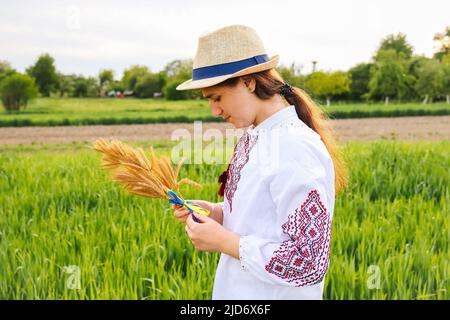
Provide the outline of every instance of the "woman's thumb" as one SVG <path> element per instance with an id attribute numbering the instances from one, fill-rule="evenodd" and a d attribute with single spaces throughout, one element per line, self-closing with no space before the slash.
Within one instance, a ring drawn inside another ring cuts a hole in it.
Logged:
<path id="1" fill-rule="evenodd" d="M 207 222 L 210 218 L 202 214 L 197 213 L 193 212 L 192 214 L 195 218 L 201 222 Z"/>

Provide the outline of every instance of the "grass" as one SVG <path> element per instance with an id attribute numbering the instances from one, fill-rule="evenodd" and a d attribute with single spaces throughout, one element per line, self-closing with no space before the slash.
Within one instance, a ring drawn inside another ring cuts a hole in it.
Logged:
<path id="1" fill-rule="evenodd" d="M 118 186 L 109 182 L 108 174 L 99 167 L 100 154 L 86 149 L 86 143 L 68 145 L 0 146 L 0 299 L 210 299 L 218 253 L 195 252 L 182 226 L 173 216 L 168 204 L 161 200 L 150 200 L 128 194 Z M 326 278 L 324 299 L 449 299 L 449 198 L 450 177 L 448 172 L 450 141 L 410 143 L 394 142 L 350 143 L 344 148 L 352 175 L 352 182 L 347 191 L 338 198 L 334 214 L 330 269 Z M 218 201 L 216 180 L 226 165 L 186 165 L 180 174 L 198 181 L 205 186 L 199 191 L 187 186 L 182 188 L 185 198 Z M 67 285 L 71 275 L 64 271 L 67 266 L 78 266 L 81 274 L 81 289 L 70 290 Z M 174 143 L 170 141 L 161 141 L 156 144 L 157 152 L 169 153 Z M 132 144 L 147 147 L 145 143 Z"/>
<path id="2" fill-rule="evenodd" d="M 83 125 L 141 124 L 148 123 L 174 123 L 200 121 L 224 121 L 220 118 L 212 117 L 207 100 L 170 101 L 155 99 L 139 99 L 129 98 L 125 99 L 107 98 L 40 98 L 32 101 L 27 108 L 19 113 L 8 113 L 3 110 L 0 114 L 0 127 Z M 397 117 L 395 116 L 450 115 L 450 105 L 445 103 L 435 103 L 428 105 L 423 105 L 419 103 L 405 103 L 403 104 L 393 104 L 386 106 L 382 104 L 336 104 L 323 109 L 333 118 Z"/>

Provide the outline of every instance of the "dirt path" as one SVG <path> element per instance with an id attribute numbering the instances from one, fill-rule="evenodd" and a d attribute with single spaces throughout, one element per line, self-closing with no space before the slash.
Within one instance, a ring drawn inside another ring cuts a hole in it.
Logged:
<path id="1" fill-rule="evenodd" d="M 87 141 L 91 142 L 100 137 L 132 141 L 170 139 L 175 129 L 184 128 L 193 133 L 193 123 L 179 123 L 177 124 L 120 125 L 114 125 L 43 127 L 0 128 L 0 145 L 43 143 L 67 143 Z M 332 124 L 341 141 L 358 140 L 390 139 L 403 140 L 450 140 L 450 116 L 428 116 L 422 117 L 375 118 L 331 120 Z M 233 125 L 226 123 L 202 123 L 202 133 L 211 128 L 220 129 L 223 133 L 227 129 L 232 129 Z"/>

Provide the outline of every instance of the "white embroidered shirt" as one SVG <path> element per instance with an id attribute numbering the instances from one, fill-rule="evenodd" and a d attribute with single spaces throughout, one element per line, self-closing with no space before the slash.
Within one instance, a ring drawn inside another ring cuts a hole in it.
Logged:
<path id="1" fill-rule="evenodd" d="M 243 134 L 236 146 L 231 160 L 222 204 L 224 227 L 240 234 L 239 260 L 222 253 L 217 267 L 212 299 L 322 299 L 324 279 L 328 270 L 330 253 L 331 229 L 335 198 L 333 162 L 320 136 L 300 120 L 296 114 L 295 107 L 291 105 L 273 114 L 255 127 L 251 126 Z"/>

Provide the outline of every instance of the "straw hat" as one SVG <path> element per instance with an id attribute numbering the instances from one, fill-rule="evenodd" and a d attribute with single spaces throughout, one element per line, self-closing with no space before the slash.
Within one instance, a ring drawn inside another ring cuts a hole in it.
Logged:
<path id="1" fill-rule="evenodd" d="M 262 41 L 254 29 L 243 25 L 230 25 L 211 32 L 204 33 L 200 35 L 196 54 L 193 63 L 192 78 L 182 83 L 175 88 L 178 90 L 183 90 L 198 89 L 212 86 L 231 78 L 262 71 L 276 67 L 279 61 L 279 55 L 275 55 L 269 58 L 266 52 Z"/>

